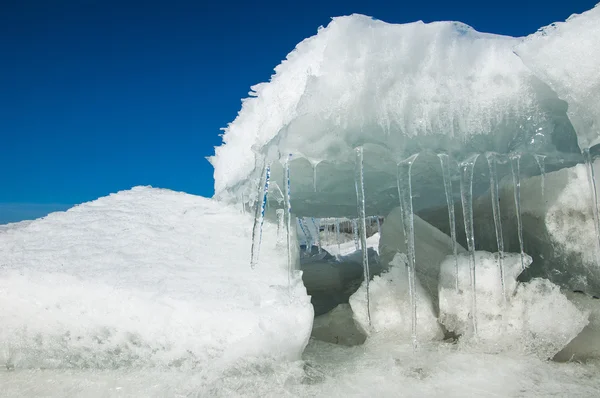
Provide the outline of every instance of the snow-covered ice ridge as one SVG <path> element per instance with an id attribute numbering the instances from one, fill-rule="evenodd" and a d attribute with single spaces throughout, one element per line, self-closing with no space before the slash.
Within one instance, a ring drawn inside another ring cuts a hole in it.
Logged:
<path id="1" fill-rule="evenodd" d="M 527 39 L 481 33 L 462 23 L 449 22 L 390 24 L 361 15 L 333 18 L 330 24 L 300 43 L 275 70 L 270 82 L 255 85 L 237 117 L 224 131 L 223 142 L 210 159 L 215 168 L 215 190 L 218 197 L 233 201 L 256 198 L 255 185 L 266 163 L 271 162 L 272 181 L 283 180 L 280 160 L 292 154 L 292 206 L 298 215 L 353 216 L 352 149 L 364 146 L 365 177 L 367 214 L 387 214 L 396 203 L 385 199 L 395 187 L 396 163 L 407 156 L 424 151 L 449 153 L 459 161 L 469 153 L 490 151 L 502 153 L 519 152 L 545 154 L 550 169 L 564 167 L 558 160 L 581 161 L 579 143 L 593 143 L 597 141 L 585 138 L 598 133 L 585 128 L 574 115 L 578 108 L 593 110 L 597 119 L 597 89 L 600 79 L 594 71 L 600 52 L 597 46 L 600 22 L 599 7 L 554 29 L 562 39 L 540 44 L 537 35 L 548 41 L 551 29 Z M 432 167 L 439 174 L 437 158 L 428 166 L 416 166 L 415 174 L 430 177 Z M 573 35 L 582 39 L 571 45 Z M 415 178 L 417 185 L 421 182 L 431 178 Z M 313 191 L 329 193 L 320 198 Z M 566 44 L 570 52 L 561 52 Z"/>
<path id="2" fill-rule="evenodd" d="M 256 357 L 264 357 L 294 360 L 299 358 L 308 340 L 312 323 L 313 309 L 300 278 L 295 278 L 289 291 L 285 250 L 276 245 L 276 226 L 267 223 L 264 230 L 261 267 L 253 271 L 248 267 L 251 239 L 251 218 L 240 214 L 238 210 L 209 199 L 161 189 L 139 187 L 115 194 L 31 222 L 16 224 L 0 232 L 0 364 L 9 368 L 75 368 L 160 367 L 219 369 Z"/>

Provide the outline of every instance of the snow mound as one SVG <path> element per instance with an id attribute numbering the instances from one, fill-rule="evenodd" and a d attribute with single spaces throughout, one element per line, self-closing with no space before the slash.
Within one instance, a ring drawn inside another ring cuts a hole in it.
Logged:
<path id="1" fill-rule="evenodd" d="M 521 263 L 520 254 L 506 253 L 503 260 L 505 275 L 506 305 L 504 301 L 498 263 L 496 253 L 476 251 L 477 303 L 478 343 L 489 350 L 516 350 L 535 355 L 543 359 L 551 358 L 560 351 L 581 332 L 588 322 L 588 312 L 582 312 L 561 293 L 558 286 L 545 279 L 537 278 L 527 283 L 517 283 L 517 278 L 521 272 Z M 449 256 L 442 265 L 440 280 L 440 321 L 449 331 L 465 336 L 472 336 L 470 275 L 468 255 L 462 253 L 459 257 L 459 292 L 455 288 L 455 262 L 453 256 Z M 525 266 L 531 265 L 531 257 L 525 256 Z"/>
<path id="2" fill-rule="evenodd" d="M 293 359 L 299 358 L 308 340 L 314 312 L 298 275 L 288 293 L 286 255 L 276 244 L 276 225 L 265 224 L 260 266 L 252 272 L 249 267 L 251 218 L 215 201 L 186 194 L 146 187 L 137 188 L 111 195 L 0 233 L 0 363 L 10 367 L 58 368 L 75 367 L 108 368 L 126 366 L 171 366 L 189 368 L 210 366 L 214 369 L 225 367 L 241 358 L 263 357 Z"/>
<path id="3" fill-rule="evenodd" d="M 576 131 L 581 149 L 589 148 L 600 143 L 600 79 L 598 72 L 598 65 L 600 61 L 600 53 L 598 45 L 600 41 L 600 5 L 579 15 L 574 14 L 566 22 L 554 23 L 541 29 L 536 33 L 528 37 L 516 47 L 516 52 L 527 66 L 556 92 L 560 98 L 568 102 L 569 106 L 567 113 Z"/>
<path id="4" fill-rule="evenodd" d="M 371 324 L 369 325 L 367 306 L 366 286 L 364 282 L 356 293 L 350 297 L 350 303 L 354 316 L 354 320 L 361 330 L 370 337 L 383 338 L 390 338 L 407 341 L 411 341 L 412 331 L 411 326 L 412 307 L 410 301 L 407 268 L 407 258 L 405 254 L 399 252 L 390 264 L 389 270 L 373 278 L 369 286 L 369 307 L 371 319 Z M 417 333 L 419 341 L 441 340 L 443 336 L 442 329 L 438 323 L 430 297 L 417 280 L 416 286 L 417 308 Z"/>

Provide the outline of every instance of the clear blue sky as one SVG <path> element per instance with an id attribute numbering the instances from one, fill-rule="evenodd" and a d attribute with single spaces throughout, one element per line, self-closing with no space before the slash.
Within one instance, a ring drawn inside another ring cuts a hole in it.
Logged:
<path id="1" fill-rule="evenodd" d="M 482 31 L 513 35 L 527 35 L 541 26 L 593 7 L 595 1 L 506 1 L 502 2 L 430 1 L 411 2 L 367 0 L 312 1 L 180 1 L 38 0 L 0 0 L 0 223 L 39 216 L 51 210 L 86 201 L 137 185 L 149 185 L 209 196 L 213 194 L 212 167 L 205 159 L 220 142 L 219 129 L 234 119 L 251 85 L 268 80 L 274 68 L 299 41 L 313 34 L 333 16 L 362 13 L 390 22 L 460 20 Z"/>

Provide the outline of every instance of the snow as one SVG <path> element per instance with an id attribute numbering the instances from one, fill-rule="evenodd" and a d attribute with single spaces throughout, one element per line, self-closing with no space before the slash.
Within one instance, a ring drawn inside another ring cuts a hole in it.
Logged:
<path id="1" fill-rule="evenodd" d="M 567 21 L 555 23 L 541 29 L 527 38 L 516 47 L 516 52 L 530 69 L 556 92 L 560 98 L 568 102 L 569 106 L 567 113 L 576 130 L 579 144 L 582 150 L 591 147 L 600 143 L 600 115 L 597 111 L 600 107 L 600 78 L 597 72 L 600 56 L 597 45 L 600 41 L 600 6 L 596 5 L 593 9 L 578 15 L 574 14 Z"/>
<path id="2" fill-rule="evenodd" d="M 251 219 L 234 209 L 212 200 L 176 192 L 145 187 L 136 188 L 108 196 L 0 233 L 0 343 L 0 363 L 17 368 L 55 368 L 174 367 L 223 369 L 242 358 L 267 357 L 295 360 L 299 358 L 310 335 L 313 311 L 300 278 L 295 278 L 289 292 L 287 284 L 287 257 L 282 249 L 276 246 L 276 225 L 266 223 L 259 269 L 252 272 L 249 267 Z"/>

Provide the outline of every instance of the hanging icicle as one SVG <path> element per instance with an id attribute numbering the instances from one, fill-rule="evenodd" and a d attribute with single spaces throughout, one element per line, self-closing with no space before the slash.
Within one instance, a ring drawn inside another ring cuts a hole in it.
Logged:
<path id="1" fill-rule="evenodd" d="M 475 247 L 474 234 L 472 186 L 473 182 L 473 172 L 475 164 L 479 154 L 474 154 L 469 157 L 459 164 L 460 176 L 461 199 L 463 210 L 463 214 L 466 237 L 469 254 L 471 289 L 472 300 L 471 307 L 471 314 L 473 334 L 476 337 L 478 333 L 477 330 L 477 309 L 476 286 L 476 278 Z"/>
<path id="2" fill-rule="evenodd" d="M 403 161 L 398 166 L 398 173 L 397 178 L 402 214 L 403 228 L 405 232 L 405 240 L 408 253 L 408 272 L 409 292 L 411 307 L 411 330 L 413 349 L 417 349 L 417 308 L 416 285 L 416 261 L 414 235 L 414 220 L 412 196 L 411 169 L 419 154 L 416 154 Z"/>
<path id="3" fill-rule="evenodd" d="M 262 237 L 262 229 L 264 221 L 264 217 L 268 195 L 270 175 L 270 166 L 268 163 L 265 167 L 264 178 L 264 184 L 260 184 L 260 187 L 258 196 L 260 199 L 262 193 L 262 200 L 260 206 L 257 206 L 256 210 L 252 237 L 251 260 L 251 268 L 254 269 L 258 263 L 260 248 Z"/>
<path id="4" fill-rule="evenodd" d="M 313 218 L 311 218 L 311 220 L 315 228 L 316 232 L 316 242 L 315 242 L 318 248 L 318 253 L 321 254 L 322 252 L 322 244 L 320 234 L 320 223 L 319 219 Z"/>
<path id="5" fill-rule="evenodd" d="M 337 247 L 338 251 L 337 249 L 336 259 L 340 260 L 339 259 L 341 254 L 340 237 L 340 223 L 339 219 L 336 218 L 335 221 L 335 232 Z"/>
<path id="6" fill-rule="evenodd" d="M 291 216 L 292 218 L 291 209 L 291 195 L 290 172 L 290 166 L 289 164 L 292 156 L 290 153 L 285 161 L 284 170 L 285 202 L 286 214 L 286 220 L 287 252 L 288 278 L 288 289 L 291 289 L 291 282 L 293 270 L 292 252 L 291 231 Z"/>
<path id="7" fill-rule="evenodd" d="M 352 228 L 356 251 L 360 250 L 359 234 L 358 227 L 358 223 L 356 219 L 353 219 L 352 222 Z"/>
<path id="8" fill-rule="evenodd" d="M 370 276 L 367 241 L 365 202 L 364 181 L 363 148 L 359 147 L 355 149 L 356 154 L 355 173 L 355 186 L 357 197 L 357 207 L 360 225 L 360 233 L 363 263 L 364 277 L 366 290 L 367 316 L 369 324 L 371 326 L 370 303 L 370 294 L 369 290 Z"/>
<path id="9" fill-rule="evenodd" d="M 456 236 L 456 226 L 455 213 L 450 166 L 450 159 L 449 154 L 438 154 L 441 165 L 444 186 L 448 212 L 451 239 L 452 241 L 452 247 L 455 264 L 455 284 L 456 292 L 459 292 L 459 283 L 458 252 L 458 246 Z"/>
<path id="10" fill-rule="evenodd" d="M 500 205 L 498 189 L 497 160 L 497 154 L 489 152 L 485 154 L 488 163 L 490 184 L 490 189 L 492 206 L 494 221 L 497 244 L 498 252 L 498 263 L 501 286 L 504 302 L 506 302 L 507 298 L 505 284 L 504 261 L 504 246 L 501 221 Z"/>
<path id="11" fill-rule="evenodd" d="M 513 181 L 514 195 L 514 199 L 517 222 L 518 232 L 518 236 L 520 248 L 521 264 L 522 271 L 525 269 L 524 260 L 525 253 L 524 252 L 523 229 L 521 213 L 520 196 L 520 161 L 521 155 L 517 153 L 510 155 L 510 161 Z"/>

